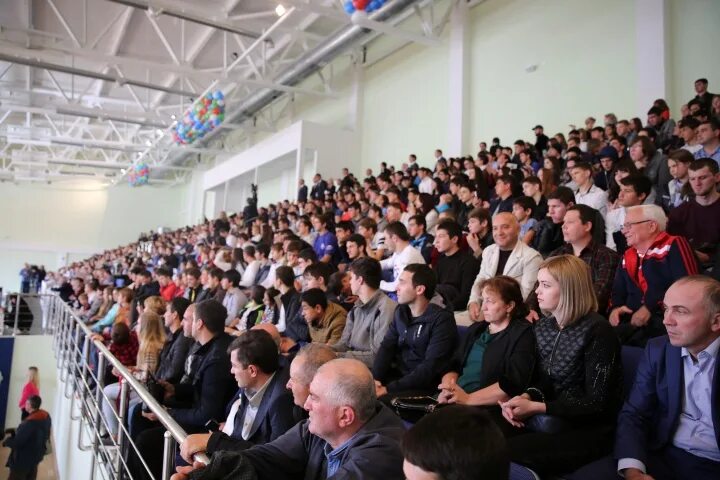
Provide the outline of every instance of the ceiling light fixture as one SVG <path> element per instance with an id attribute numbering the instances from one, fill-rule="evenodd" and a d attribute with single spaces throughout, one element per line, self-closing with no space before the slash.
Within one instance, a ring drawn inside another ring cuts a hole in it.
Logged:
<path id="1" fill-rule="evenodd" d="M 286 12 L 287 11 L 285 7 L 282 5 L 280 4 L 279 3 L 275 9 L 275 13 L 276 13 L 278 17 L 282 17 Z"/>

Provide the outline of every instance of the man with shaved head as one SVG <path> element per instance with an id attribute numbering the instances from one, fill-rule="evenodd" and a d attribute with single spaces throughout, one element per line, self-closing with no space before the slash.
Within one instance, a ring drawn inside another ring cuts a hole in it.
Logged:
<path id="1" fill-rule="evenodd" d="M 261 323 L 252 327 L 251 330 L 263 330 L 270 334 L 277 345 L 281 355 L 280 362 L 283 367 L 289 365 L 300 346 L 295 341 L 288 337 L 283 337 L 276 326 L 271 323 Z"/>
<path id="2" fill-rule="evenodd" d="M 403 457 L 400 448 L 400 441 L 404 433 L 402 422 L 393 412 L 376 400 L 374 379 L 366 365 L 356 359 L 334 359 L 322 365 L 313 378 L 305 405 L 310 418 L 298 424 L 285 434 L 271 443 L 256 446 L 244 452 L 222 452 L 214 457 L 206 468 L 197 463 L 192 467 L 180 467 L 172 480 L 199 479 L 241 479 L 250 469 L 254 470 L 259 480 L 274 480 L 278 478 L 318 479 L 337 478 L 402 478 Z"/>
<path id="3" fill-rule="evenodd" d="M 483 250 L 481 266 L 471 291 L 468 308 L 471 319 L 477 321 L 483 319 L 480 307 L 480 284 L 487 279 L 500 275 L 510 276 L 520 282 L 523 297 L 527 298 L 536 283 L 538 268 L 543 259 L 538 252 L 519 240 L 520 226 L 512 213 L 503 212 L 494 216 L 492 220 L 492 232 L 495 243 Z"/>

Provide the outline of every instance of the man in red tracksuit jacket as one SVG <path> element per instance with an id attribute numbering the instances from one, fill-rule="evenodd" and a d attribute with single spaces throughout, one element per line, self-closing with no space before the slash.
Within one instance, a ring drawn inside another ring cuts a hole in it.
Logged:
<path id="1" fill-rule="evenodd" d="M 644 346 L 649 338 L 667 334 L 663 322 L 663 310 L 662 299 L 669 286 L 681 277 L 698 274 L 698 264 L 691 247 L 684 237 L 670 235 L 665 232 L 666 218 L 661 208 L 655 205 L 641 205 L 628 208 L 623 229 L 628 245 L 616 274 L 611 297 L 610 323 L 616 328 L 622 343 L 628 345 Z"/>

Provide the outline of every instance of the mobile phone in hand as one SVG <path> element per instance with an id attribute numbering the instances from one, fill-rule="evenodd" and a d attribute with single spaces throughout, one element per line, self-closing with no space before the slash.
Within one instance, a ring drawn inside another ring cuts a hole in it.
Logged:
<path id="1" fill-rule="evenodd" d="M 215 432 L 219 430 L 220 429 L 220 425 L 216 420 L 212 419 L 207 422 L 204 425 L 207 430 L 211 432 Z"/>

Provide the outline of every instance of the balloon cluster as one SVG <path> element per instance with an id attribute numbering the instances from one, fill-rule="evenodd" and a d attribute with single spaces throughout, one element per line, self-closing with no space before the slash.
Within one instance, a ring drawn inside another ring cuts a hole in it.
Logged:
<path id="1" fill-rule="evenodd" d="M 221 91 L 210 92 L 193 104 L 184 114 L 182 119 L 177 122 L 172 133 L 174 142 L 179 145 L 192 143 L 214 129 L 224 120 L 225 112 L 225 105 L 224 96 Z"/>
<path id="2" fill-rule="evenodd" d="M 385 4 L 387 0 L 346 0 L 344 4 L 344 8 L 346 12 L 351 15 L 357 11 L 363 11 L 367 13 L 371 13 L 381 8 Z"/>
<path id="3" fill-rule="evenodd" d="M 134 187 L 148 184 L 149 178 L 149 168 L 147 164 L 143 162 L 140 162 L 130 167 L 128 174 L 129 184 Z"/>

